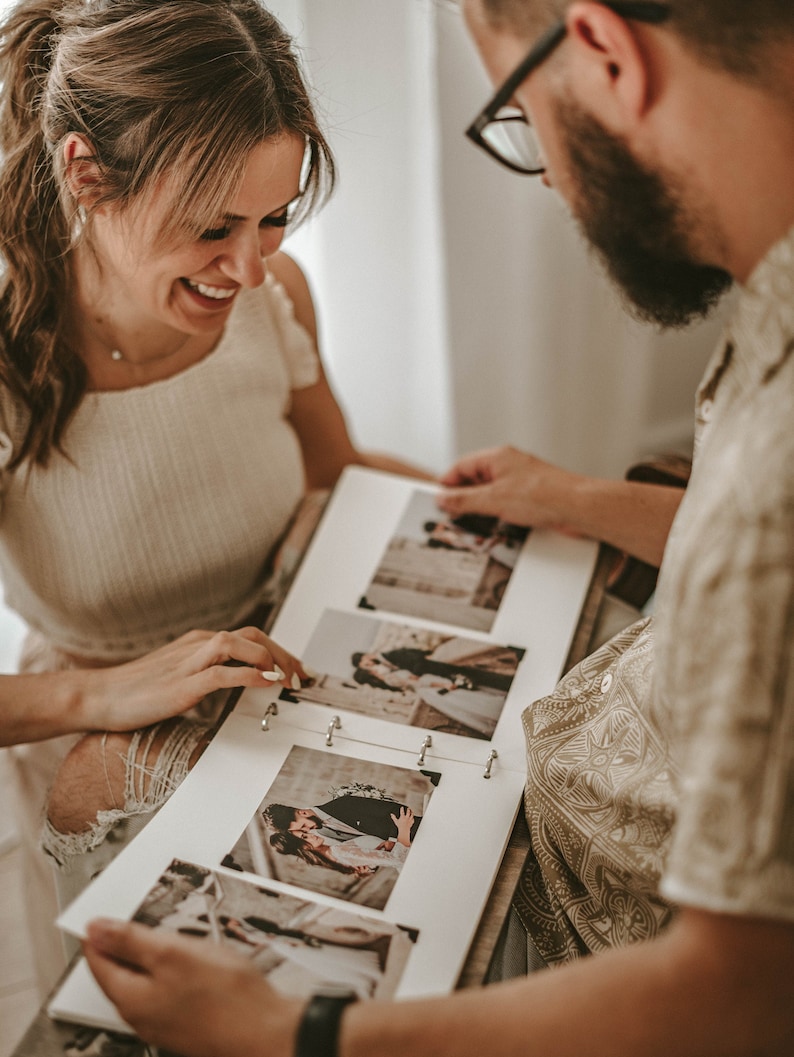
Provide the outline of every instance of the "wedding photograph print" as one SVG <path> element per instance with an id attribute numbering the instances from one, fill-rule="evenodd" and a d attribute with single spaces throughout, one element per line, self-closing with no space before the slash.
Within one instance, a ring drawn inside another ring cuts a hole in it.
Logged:
<path id="1" fill-rule="evenodd" d="M 484 740 L 491 740 L 524 650 L 444 633 L 428 628 L 388 622 L 362 612 L 324 611 L 301 658 L 312 676 L 299 690 L 283 690 L 280 699 L 293 702 L 304 701 L 347 710 L 395 723 Z"/>
<path id="2" fill-rule="evenodd" d="M 383 910 L 404 866 L 441 774 L 427 770 L 413 770 L 294 745 L 244 832 L 224 858 L 222 865 L 379 910 Z"/>
<path id="3" fill-rule="evenodd" d="M 359 602 L 361 608 L 387 611 L 483 631 L 490 631 L 528 530 L 490 517 L 470 514 L 450 519 L 440 511 L 431 492 L 417 489 L 412 495 L 370 583 Z"/>
<path id="4" fill-rule="evenodd" d="M 231 946 L 250 960 L 274 987 L 286 994 L 306 998 L 323 986 L 338 985 L 353 990 L 359 999 L 392 999 L 418 932 L 383 920 L 376 920 L 263 887 L 241 877 L 174 859 L 133 916 L 135 921 Z"/>

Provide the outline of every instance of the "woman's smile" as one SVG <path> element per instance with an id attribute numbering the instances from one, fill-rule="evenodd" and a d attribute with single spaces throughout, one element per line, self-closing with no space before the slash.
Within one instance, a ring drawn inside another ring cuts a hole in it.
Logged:
<path id="1" fill-rule="evenodd" d="M 235 296 L 240 286 L 229 287 L 219 286 L 182 278 L 180 281 L 191 296 L 196 301 L 204 308 L 214 311 L 224 311 L 232 305 Z"/>

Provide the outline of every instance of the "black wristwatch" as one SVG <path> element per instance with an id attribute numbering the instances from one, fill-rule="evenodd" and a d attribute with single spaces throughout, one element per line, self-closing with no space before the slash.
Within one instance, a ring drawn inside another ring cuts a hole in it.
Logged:
<path id="1" fill-rule="evenodd" d="M 353 991 L 337 988 L 313 995 L 304 1011 L 298 1029 L 296 1044 L 295 1057 L 338 1057 L 338 1042 L 341 1017 L 347 1005 L 356 1000 L 357 996 Z"/>

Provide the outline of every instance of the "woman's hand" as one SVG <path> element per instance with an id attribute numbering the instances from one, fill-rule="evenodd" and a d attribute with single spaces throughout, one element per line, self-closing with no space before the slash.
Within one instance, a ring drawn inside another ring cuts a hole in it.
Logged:
<path id="1" fill-rule="evenodd" d="M 409 807 L 401 807 L 398 815 L 391 814 L 390 816 L 397 829 L 397 842 L 407 847 L 411 847 L 411 829 L 415 818 L 414 813 Z"/>
<path id="2" fill-rule="evenodd" d="M 501 447 L 474 453 L 461 459 L 439 481 L 447 489 L 439 495 L 438 506 L 453 517 L 468 513 L 475 513 L 494 516 L 517 525 L 566 529 L 565 508 L 579 476 L 511 447 Z"/>
<path id="3" fill-rule="evenodd" d="M 298 660 L 254 626 L 234 631 L 191 631 L 163 647 L 131 662 L 109 668 L 84 670 L 83 729 L 117 731 L 135 729 L 172 717 L 189 709 L 214 690 L 244 686 L 271 686 L 278 682 L 289 688 L 297 689 L 306 674 Z"/>
<path id="4" fill-rule="evenodd" d="M 266 1052 L 271 1057 L 291 1057 L 303 1002 L 276 993 L 245 958 L 227 948 L 202 940 L 175 935 L 163 929 L 151 929 L 139 924 L 101 920 L 90 923 L 83 950 L 94 977 L 125 1020 L 146 1042 L 191 1057 L 231 1057 Z"/>
<path id="5" fill-rule="evenodd" d="M 34 674 L 0 675 L 0 746 L 36 741 L 69 733 L 103 731 L 119 732 L 133 730 L 176 716 L 199 703 L 206 695 L 218 689 L 245 686 L 271 686 L 279 682 L 296 690 L 306 674 L 299 661 L 254 626 L 234 631 L 191 631 L 161 648 L 131 662 L 104 668 L 78 668 Z"/>

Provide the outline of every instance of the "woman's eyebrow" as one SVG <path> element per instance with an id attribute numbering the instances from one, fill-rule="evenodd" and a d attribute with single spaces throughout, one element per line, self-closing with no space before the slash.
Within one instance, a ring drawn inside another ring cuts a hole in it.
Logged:
<path id="1" fill-rule="evenodd" d="M 302 197 L 303 192 L 299 191 L 296 195 L 283 205 L 273 208 L 266 216 L 282 211 L 288 208 Z M 223 214 L 223 219 L 230 222 L 241 221 L 248 219 L 247 217 L 240 215 L 228 213 Z"/>

